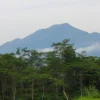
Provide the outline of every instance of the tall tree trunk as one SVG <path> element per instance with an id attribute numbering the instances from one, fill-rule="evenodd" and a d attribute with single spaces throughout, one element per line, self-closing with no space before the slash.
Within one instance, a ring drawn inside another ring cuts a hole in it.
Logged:
<path id="1" fill-rule="evenodd" d="M 42 100 L 44 100 L 45 88 L 44 84 L 43 85 L 42 97 Z"/>
<path id="2" fill-rule="evenodd" d="M 83 89 L 82 91 L 83 85 L 83 77 L 81 71 L 80 73 L 80 86 L 81 98 L 82 100 L 83 93 Z"/>
<path id="3" fill-rule="evenodd" d="M 5 100 L 5 75 L 3 73 L 3 77 L 1 81 L 2 87 L 2 100 Z"/>
<path id="4" fill-rule="evenodd" d="M 13 83 L 12 87 L 13 95 L 13 100 L 16 100 L 16 88 L 15 77 L 13 77 Z"/>
<path id="5" fill-rule="evenodd" d="M 65 86 L 64 88 L 65 83 L 64 80 L 65 76 L 64 74 L 63 81 L 63 93 L 66 99 L 66 100 L 70 100 L 69 99 L 65 91 Z"/>
<path id="6" fill-rule="evenodd" d="M 5 96 L 5 93 L 4 84 L 2 84 L 2 100 L 4 100 Z"/>
<path id="7" fill-rule="evenodd" d="M 58 87 L 56 82 L 56 100 L 58 100 Z"/>
<path id="8" fill-rule="evenodd" d="M 34 100 L 34 81 L 32 81 L 32 100 Z"/>
<path id="9" fill-rule="evenodd" d="M 65 89 L 63 89 L 63 93 L 66 98 L 66 100 L 69 100 L 67 95 L 65 91 Z"/>
<path id="10" fill-rule="evenodd" d="M 25 89 L 25 96 L 27 99 L 28 92 L 27 88 L 28 88 L 27 84 L 28 84 L 27 82 Z"/>
<path id="11" fill-rule="evenodd" d="M 20 82 L 20 89 L 21 97 L 23 94 L 23 84 L 24 83 Z"/>

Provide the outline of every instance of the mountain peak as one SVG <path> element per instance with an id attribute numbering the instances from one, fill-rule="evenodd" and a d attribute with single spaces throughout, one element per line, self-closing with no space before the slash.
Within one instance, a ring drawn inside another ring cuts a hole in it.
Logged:
<path id="1" fill-rule="evenodd" d="M 56 24 L 59 25 L 65 25 L 68 26 L 66 25 L 71 26 L 69 23 L 62 23 L 60 24 Z"/>
<path id="2" fill-rule="evenodd" d="M 50 28 L 54 28 L 63 27 L 67 27 L 65 28 L 69 27 L 71 27 L 75 28 L 68 23 L 64 23 L 62 24 L 56 24 L 49 27 Z M 47 29 L 48 29 L 48 28 L 47 27 Z"/>
<path id="3" fill-rule="evenodd" d="M 62 23 L 64 24 L 59 24 L 59 26 L 63 26 L 64 28 L 64 26 L 67 27 L 74 27 L 68 23 Z"/>
<path id="4" fill-rule="evenodd" d="M 37 30 L 37 31 L 22 39 L 17 38 L 17 39 L 10 41 L 6 43 L 1 46 L 0 47 L 0 53 L 16 52 L 16 48 L 20 47 L 22 48 L 27 47 L 29 49 L 39 49 L 50 48 L 50 46 L 53 42 L 57 42 L 61 41 L 66 38 L 71 40 L 70 43 L 75 43 L 74 47 L 77 49 L 78 48 L 84 48 L 91 45 L 96 43 L 100 43 L 100 34 L 96 33 L 94 34 L 90 34 L 87 32 L 79 29 L 73 26 L 68 23 L 64 23 L 60 24 L 57 24 L 53 25 L 50 27 L 43 29 Z"/>

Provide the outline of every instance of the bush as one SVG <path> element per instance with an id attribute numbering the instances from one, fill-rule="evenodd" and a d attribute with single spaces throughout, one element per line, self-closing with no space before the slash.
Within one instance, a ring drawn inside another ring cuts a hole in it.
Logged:
<path id="1" fill-rule="evenodd" d="M 83 96 L 81 97 L 77 97 L 79 98 L 73 100 L 100 100 L 100 94 L 98 90 L 93 86 L 89 86 L 91 87 L 85 88 L 83 90 Z"/>

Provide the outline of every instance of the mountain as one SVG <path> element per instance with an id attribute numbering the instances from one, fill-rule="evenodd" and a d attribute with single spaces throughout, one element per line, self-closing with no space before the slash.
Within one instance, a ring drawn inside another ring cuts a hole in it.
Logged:
<path id="1" fill-rule="evenodd" d="M 99 47 L 100 39 L 100 34 L 95 32 L 90 34 L 90 33 L 87 32 L 74 27 L 67 23 L 63 23 L 65 24 L 60 24 L 54 25 L 48 28 L 44 29 L 37 30 L 37 31 L 22 39 L 19 39 L 19 38 L 12 41 L 6 43 L 0 46 L 0 53 L 7 53 L 14 52 L 17 50 L 15 49 L 19 47 L 23 48 L 27 47 L 29 49 L 39 49 L 50 48 L 51 44 L 54 42 L 58 42 L 63 40 L 64 39 L 69 39 L 71 40 L 70 43 L 74 43 L 75 45 L 74 47 L 77 49 L 84 50 L 84 48 L 88 48 L 87 49 L 92 46 L 96 44 L 98 44 Z M 90 50 L 89 54 L 94 55 L 95 55 L 95 51 L 90 52 L 92 51 Z M 98 54 L 96 51 L 96 55 L 98 55 L 99 51 Z M 92 48 L 94 50 L 96 49 L 94 47 L 94 49 Z"/>

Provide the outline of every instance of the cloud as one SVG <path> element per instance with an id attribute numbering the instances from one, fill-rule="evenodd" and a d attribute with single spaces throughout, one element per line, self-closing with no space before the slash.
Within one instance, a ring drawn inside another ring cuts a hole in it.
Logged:
<path id="1" fill-rule="evenodd" d="M 80 4 L 86 4 L 92 6 L 100 5 L 100 0 L 78 0 Z"/>
<path id="2" fill-rule="evenodd" d="M 39 52 L 46 52 L 53 51 L 53 48 L 46 48 L 42 49 L 38 49 Z"/>
<path id="3" fill-rule="evenodd" d="M 96 43 L 92 45 L 84 48 L 78 48 L 76 51 L 76 52 L 81 53 L 82 51 L 86 51 L 86 53 L 88 53 L 92 52 L 96 50 L 99 50 L 100 48 L 100 43 Z"/>
<path id="4" fill-rule="evenodd" d="M 76 49 L 76 53 L 83 53 L 81 52 L 86 51 L 86 55 L 91 55 L 96 56 L 100 55 L 100 43 L 96 43 L 94 44 L 93 44 L 89 46 L 82 48 L 80 48 Z M 38 49 L 39 52 L 47 52 L 55 50 L 52 48 L 45 48 L 43 49 Z"/>
<path id="5" fill-rule="evenodd" d="M 80 48 L 76 49 L 77 54 L 78 53 L 82 53 L 82 51 L 86 51 L 86 53 L 89 53 L 100 50 L 100 43 L 95 43 L 95 44 L 82 48 Z M 39 52 L 46 52 L 53 51 L 53 48 L 46 48 L 42 49 L 38 49 Z"/>

